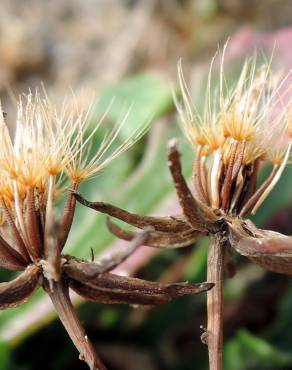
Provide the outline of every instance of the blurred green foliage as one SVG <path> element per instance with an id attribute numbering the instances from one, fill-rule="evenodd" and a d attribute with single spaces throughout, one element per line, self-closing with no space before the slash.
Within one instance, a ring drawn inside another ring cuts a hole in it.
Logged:
<path id="1" fill-rule="evenodd" d="M 234 337 L 225 344 L 224 353 L 224 369 L 229 370 L 243 370 L 270 369 L 283 369 L 291 367 L 292 363 L 292 354 L 287 352 L 278 350 L 264 340 L 252 334 L 246 330 L 243 329 L 238 331 Z"/>

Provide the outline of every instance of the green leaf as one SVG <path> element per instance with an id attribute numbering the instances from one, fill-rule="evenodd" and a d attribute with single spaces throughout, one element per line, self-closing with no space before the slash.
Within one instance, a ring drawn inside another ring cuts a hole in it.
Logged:
<path id="1" fill-rule="evenodd" d="M 107 110 L 109 106 L 112 106 L 107 116 L 111 118 L 114 121 L 121 121 L 127 112 L 128 114 L 126 123 L 121 132 L 123 138 L 127 139 L 130 134 L 142 124 L 150 120 L 153 120 L 160 117 L 173 109 L 173 101 L 168 84 L 159 77 L 155 75 L 147 74 L 140 74 L 107 88 L 100 96 L 98 102 L 98 111 L 102 113 Z"/>
<path id="2" fill-rule="evenodd" d="M 186 268 L 185 276 L 188 281 L 196 282 L 201 281 L 206 279 L 207 261 L 207 255 L 209 242 L 209 238 L 208 237 L 204 237 L 204 238 L 198 241 L 194 250 L 191 255 Z"/>
<path id="3" fill-rule="evenodd" d="M 0 370 L 5 370 L 7 369 L 10 362 L 10 349 L 6 342 L 0 341 Z"/>
<path id="4" fill-rule="evenodd" d="M 276 186 L 265 201 L 253 219 L 254 222 L 258 225 L 262 225 L 276 212 L 292 204 L 292 199 L 291 193 L 292 185 L 292 169 L 289 165 L 285 170 L 279 181 Z M 266 177 L 268 175 L 270 168 L 265 168 L 261 174 L 261 178 Z"/>
<path id="5" fill-rule="evenodd" d="M 292 308 L 292 284 L 290 280 L 289 286 L 284 295 L 278 299 L 277 306 L 277 311 L 275 315 L 275 320 L 271 324 L 269 328 L 269 338 L 283 349 L 291 352 L 292 335 L 292 331 L 290 330 L 292 323 L 292 314 L 291 316 Z"/>
<path id="6" fill-rule="evenodd" d="M 227 342 L 224 348 L 223 358 L 224 364 L 224 369 L 229 370 L 255 370 L 259 369 L 263 370 L 274 369 L 282 369 L 290 367 L 292 363 L 292 356 L 290 353 L 279 350 L 268 343 L 263 339 L 256 336 L 245 330 L 240 330 L 235 337 Z"/>

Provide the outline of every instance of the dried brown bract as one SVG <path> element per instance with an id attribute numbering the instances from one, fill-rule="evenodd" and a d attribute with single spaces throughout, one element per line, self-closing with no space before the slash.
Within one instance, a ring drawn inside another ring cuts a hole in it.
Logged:
<path id="1" fill-rule="evenodd" d="M 0 202 L 1 206 L 0 267 L 14 271 L 19 271 L 20 275 L 12 281 L 0 283 L 0 309 L 15 307 L 25 302 L 37 288 L 42 287 L 50 297 L 63 324 L 80 354 L 80 359 L 84 360 L 92 370 L 102 370 L 106 369 L 86 334 L 70 300 L 69 291 L 71 289 L 84 298 L 104 303 L 150 305 L 162 304 L 180 296 L 200 293 L 209 289 L 214 285 L 209 283 L 195 284 L 184 283 L 166 284 L 119 276 L 109 272 L 122 262 L 141 245 L 145 242 L 149 232 L 147 229 L 136 234 L 126 248 L 106 258 L 91 263 L 63 254 L 63 250 L 71 228 L 75 210 L 76 201 L 70 189 L 61 217 L 56 217 L 54 206 L 56 197 L 60 191 L 59 178 L 67 175 L 71 182 L 71 189 L 76 191 L 80 183 L 97 172 L 123 151 L 133 144 L 141 135 L 145 128 L 141 127 L 128 141 L 108 154 L 109 149 L 117 136 L 121 126 L 108 133 L 95 154 L 91 159 L 87 159 L 88 146 L 96 129 L 84 138 L 88 112 L 78 113 L 76 117 L 66 110 L 58 113 L 47 98 L 41 99 L 38 93 L 34 96 L 30 94 L 26 98 L 25 104 L 20 100 L 18 108 L 18 118 L 15 139 L 12 143 L 2 112 L 0 118 L 1 145 L 0 150 Z"/>
<path id="2" fill-rule="evenodd" d="M 218 370 L 222 369 L 223 313 L 223 272 L 233 274 L 232 248 L 272 271 L 290 273 L 291 240 L 278 234 L 260 230 L 242 219 L 249 212 L 255 213 L 276 184 L 284 170 L 289 159 L 291 146 L 291 123 L 289 106 L 283 107 L 282 112 L 275 115 L 277 105 L 289 91 L 282 92 L 286 79 L 272 74 L 270 63 L 256 70 L 256 59 L 245 61 L 240 77 L 234 87 L 228 89 L 223 72 L 223 62 L 221 62 L 220 81 L 217 89 L 211 88 L 212 64 L 209 72 L 204 112 L 200 115 L 193 105 L 179 62 L 179 78 L 182 94 L 182 105 L 177 101 L 177 105 L 181 118 L 183 130 L 196 152 L 193 170 L 193 181 L 194 191 L 191 191 L 182 173 L 180 158 L 175 141 L 171 141 L 167 160 L 182 211 L 181 214 L 168 217 L 157 217 L 141 216 L 127 212 L 111 205 L 99 202 L 89 202 L 75 191 L 74 197 L 84 205 L 119 219 L 140 229 L 152 226 L 152 230 L 146 237 L 145 245 L 161 248 L 175 248 L 193 245 L 200 237 L 210 235 L 210 244 L 208 260 L 208 281 L 215 283 L 215 287 L 208 292 L 208 324 L 206 336 L 209 352 L 210 370 Z M 273 165 L 270 175 L 260 186 L 256 185 L 261 163 L 271 161 Z M 117 236 L 126 240 L 133 240 L 135 234 L 123 230 L 109 219 L 108 227 Z"/>

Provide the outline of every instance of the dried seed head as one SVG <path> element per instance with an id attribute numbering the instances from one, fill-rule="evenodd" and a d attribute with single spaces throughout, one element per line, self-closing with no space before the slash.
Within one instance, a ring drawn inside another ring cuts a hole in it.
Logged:
<path id="1" fill-rule="evenodd" d="M 114 146 L 120 131 L 126 123 L 127 115 L 116 127 L 108 129 L 101 143 L 92 157 L 89 157 L 92 141 L 97 131 L 103 123 L 105 114 L 94 127 L 90 121 L 90 113 L 93 107 L 92 102 L 87 111 L 81 112 L 72 109 L 71 105 L 65 102 L 59 112 L 47 96 L 43 97 L 37 92 L 34 94 L 30 93 L 20 98 L 17 107 L 17 121 L 14 142 L 11 138 L 3 116 L 0 119 L 0 131 L 2 143 L 0 150 L 0 164 L 2 171 L 8 174 L 11 179 L 16 179 L 25 186 L 31 186 L 38 187 L 42 193 L 46 186 L 48 177 L 66 174 L 72 179 L 81 182 L 98 172 L 125 150 L 135 143 L 147 130 L 148 124 L 143 124 L 124 142 L 118 146 Z"/>
<path id="2" fill-rule="evenodd" d="M 124 115 L 124 116 L 120 123 L 115 128 L 108 128 L 96 152 L 92 154 L 91 146 L 93 137 L 100 126 L 102 125 L 105 115 L 100 120 L 95 127 L 87 137 L 84 135 L 84 131 L 87 131 L 86 123 L 84 127 L 84 119 L 80 120 L 79 126 L 75 132 L 75 136 L 73 142 L 73 147 L 71 159 L 67 164 L 65 169 L 66 173 L 71 180 L 76 183 L 79 183 L 93 176 L 102 170 L 112 161 L 128 149 L 144 135 L 149 126 L 149 121 L 137 127 L 129 137 L 128 139 L 119 144 L 117 144 L 119 134 L 122 128 L 125 126 L 130 110 Z"/>
<path id="3" fill-rule="evenodd" d="M 176 105 L 181 118 L 182 129 L 192 146 L 196 147 L 199 146 L 208 146 L 210 152 L 219 148 L 222 144 L 224 140 L 223 133 L 219 124 L 220 117 L 217 113 L 214 106 L 211 106 L 211 93 L 210 88 L 211 80 L 212 64 L 210 69 L 207 92 L 205 97 L 206 103 L 204 112 L 202 116 L 197 110 L 192 101 L 192 99 L 183 75 L 181 61 L 178 62 L 178 73 L 180 86 L 182 94 L 182 98 L 183 106 L 175 99 Z"/>
<path id="4" fill-rule="evenodd" d="M 56 197 L 64 193 L 65 184 L 68 179 L 73 183 L 72 187 L 76 189 L 79 183 L 93 176 L 100 171 L 114 159 L 138 140 L 145 132 L 149 125 L 148 122 L 143 124 L 124 142 L 117 144 L 119 133 L 126 123 L 127 116 L 114 128 L 108 127 L 101 142 L 97 148 L 91 146 L 99 128 L 103 125 L 105 115 L 93 126 L 92 119 L 93 102 L 86 111 L 80 111 L 77 105 L 73 110 L 71 101 L 65 100 L 60 109 L 53 105 L 44 91 L 42 95 L 37 92 L 21 96 L 17 105 L 17 117 L 14 140 L 10 135 L 1 107 L 0 118 L 0 140 L 2 140 L 0 147 L 0 200 L 5 203 L 4 207 L 9 207 L 10 216 L 6 211 L 7 216 L 11 218 L 11 224 L 15 232 L 20 244 L 24 244 L 32 257 L 38 256 L 42 248 L 46 248 L 46 241 L 50 227 L 54 221 L 54 204 Z M 68 208 L 64 210 L 64 234 L 60 240 L 60 245 L 65 243 L 71 225 L 74 212 L 74 202 L 69 191 Z M 36 231 L 40 226 L 42 230 L 38 233 L 44 236 L 44 246 L 40 247 L 39 236 L 36 236 Z M 38 253 L 33 249 L 39 248 Z"/>
<path id="5" fill-rule="evenodd" d="M 271 61 L 257 68 L 257 57 L 247 59 L 243 65 L 242 70 L 237 81 L 233 86 L 229 87 L 226 81 L 223 68 L 224 62 L 225 47 L 220 59 L 220 71 L 219 86 L 214 88 L 211 83 L 213 66 L 217 53 L 213 59 L 208 76 L 204 109 L 201 115 L 193 103 L 182 72 L 181 61 L 178 65 L 178 71 L 179 81 L 182 93 L 182 104 L 176 101 L 177 108 L 180 116 L 183 130 L 193 147 L 197 149 L 194 170 L 195 189 L 200 199 L 215 210 L 219 210 L 225 213 L 239 213 L 255 190 L 251 188 L 257 175 L 258 168 L 257 161 L 269 160 L 278 170 L 274 175 L 278 179 L 288 161 L 291 143 L 287 136 L 292 137 L 291 110 L 291 101 L 287 105 L 284 101 L 290 89 L 282 90 L 288 76 L 283 77 L 279 74 L 272 73 Z M 203 157 L 213 154 L 209 167 L 206 167 Z M 271 191 L 275 181 L 265 189 Z M 258 203 L 254 202 L 255 207 L 258 207 Z M 266 197 L 268 192 L 264 191 Z"/>

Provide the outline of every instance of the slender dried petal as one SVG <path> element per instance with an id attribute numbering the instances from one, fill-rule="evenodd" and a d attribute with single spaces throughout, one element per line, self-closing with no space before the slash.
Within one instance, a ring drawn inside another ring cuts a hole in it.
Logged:
<path id="1" fill-rule="evenodd" d="M 234 221 L 230 228 L 230 242 L 232 247 L 239 253 L 254 261 L 266 269 L 274 272 L 286 274 L 292 274 L 292 238 L 276 232 L 272 231 L 258 229 L 254 226 L 252 227 L 247 224 L 242 225 L 239 221 Z"/>
<path id="2" fill-rule="evenodd" d="M 191 231 L 178 233 L 174 233 L 150 232 L 147 237 L 145 241 L 145 245 L 156 248 L 177 248 L 184 247 L 192 245 L 205 234 L 195 230 Z M 122 229 L 117 225 L 113 223 L 108 218 L 107 225 L 110 231 L 119 238 L 125 240 L 131 241 L 135 235 L 133 232 L 126 231 Z"/>
<path id="3" fill-rule="evenodd" d="M 114 206 L 110 204 L 102 202 L 91 202 L 82 197 L 80 193 L 74 191 L 72 193 L 77 200 L 77 201 L 86 206 L 100 212 L 119 219 L 129 224 L 138 228 L 144 228 L 150 226 L 154 228 L 154 230 L 165 232 L 169 231 L 172 232 L 179 232 L 184 231 L 191 228 L 185 222 L 179 219 L 171 217 L 160 217 L 142 216 L 135 214 L 131 213 L 120 208 Z"/>
<path id="4" fill-rule="evenodd" d="M 292 144 L 290 143 L 287 148 L 285 155 L 280 166 L 279 167 L 277 172 L 276 172 L 274 177 L 270 184 L 267 187 L 255 205 L 252 210 L 252 214 L 254 215 L 257 211 L 261 205 L 273 189 L 279 180 L 281 176 L 285 169 L 289 159 Z"/>
<path id="5" fill-rule="evenodd" d="M 25 302 L 31 295 L 40 285 L 40 270 L 36 265 L 31 265 L 20 275 L 15 279 L 9 282 L 0 283 L 0 309 L 4 309 L 17 306 Z"/>
<path id="6" fill-rule="evenodd" d="M 202 155 L 203 146 L 198 146 L 198 147 L 195 158 L 193 170 L 193 176 L 194 184 L 196 192 L 196 195 L 201 202 L 208 203 L 208 196 L 206 192 L 206 186 L 205 178 L 204 173 L 205 175 L 204 169 L 204 167 L 202 172 L 202 164 L 203 160 Z"/>
<path id="7" fill-rule="evenodd" d="M 35 196 L 33 187 L 29 187 L 27 193 L 27 217 L 26 222 L 27 230 L 27 234 L 29 242 L 28 245 L 31 256 L 35 258 L 40 258 L 42 250 L 42 245 L 39 224 L 35 207 Z"/>
<path id="8" fill-rule="evenodd" d="M 255 205 L 256 203 L 262 195 L 266 190 L 273 180 L 274 177 L 278 168 L 278 166 L 274 166 L 272 171 L 268 178 L 264 181 L 264 182 L 257 190 L 248 200 L 241 209 L 240 214 L 241 217 L 245 216 Z"/>
<path id="9" fill-rule="evenodd" d="M 61 224 L 62 224 L 62 231 L 59 240 L 59 249 L 61 252 L 66 243 L 72 224 L 73 221 L 76 204 L 76 197 L 73 196 L 73 191 L 77 191 L 79 184 L 77 183 L 73 183 L 71 188 L 74 190 L 69 192 L 66 204 L 64 208 L 63 216 Z"/>
<path id="10" fill-rule="evenodd" d="M 180 155 L 176 147 L 176 142 L 171 141 L 169 145 L 169 153 L 168 155 L 170 172 L 171 172 L 176 189 L 179 201 L 182 208 L 184 214 L 189 224 L 195 229 L 199 231 L 206 231 L 206 227 L 213 222 L 217 221 L 217 218 L 213 212 L 206 206 L 194 198 L 182 174 L 181 167 L 180 159 Z"/>
<path id="11" fill-rule="evenodd" d="M 106 273 L 101 275 L 89 283 L 74 280 L 70 280 L 69 284 L 73 290 L 84 298 L 104 303 L 117 304 L 128 304 L 151 305 L 155 305 L 168 302 L 180 296 L 187 295 L 196 294 L 207 291 L 213 287 L 213 284 L 209 283 L 193 284 L 185 283 L 167 284 L 147 281 L 139 279 L 120 276 L 108 273 Z"/>
<path id="12" fill-rule="evenodd" d="M 229 203 L 231 187 L 232 187 L 232 180 L 233 182 L 232 176 L 234 168 L 235 158 L 239 143 L 235 141 L 233 145 L 232 146 L 230 158 L 227 169 L 222 189 L 222 209 L 226 211 L 228 207 Z"/>
<path id="13" fill-rule="evenodd" d="M 3 197 L 0 200 L 4 215 L 12 231 L 12 233 L 15 239 L 15 245 L 19 253 L 20 253 L 28 262 L 30 258 L 23 240 L 16 226 L 10 211 L 8 208 L 6 203 Z"/>
<path id="14" fill-rule="evenodd" d="M 23 258 L 21 254 L 19 253 L 14 249 L 0 236 L 0 266 L 1 268 L 5 268 L 14 271 L 21 271 L 25 269 L 27 264 L 27 261 Z"/>

